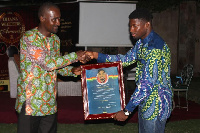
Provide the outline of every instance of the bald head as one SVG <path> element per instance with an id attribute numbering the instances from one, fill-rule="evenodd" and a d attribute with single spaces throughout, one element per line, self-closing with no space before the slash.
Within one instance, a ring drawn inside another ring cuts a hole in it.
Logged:
<path id="1" fill-rule="evenodd" d="M 46 11 L 47 11 L 52 7 L 59 9 L 59 7 L 53 3 L 51 2 L 46 2 L 42 4 L 39 9 L 38 14 L 38 16 L 39 20 L 42 15 L 43 17 Z"/>

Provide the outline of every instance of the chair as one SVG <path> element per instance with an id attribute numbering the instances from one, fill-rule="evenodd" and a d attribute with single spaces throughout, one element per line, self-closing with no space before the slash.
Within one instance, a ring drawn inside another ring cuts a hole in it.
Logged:
<path id="1" fill-rule="evenodd" d="M 186 108 L 188 112 L 188 91 L 189 87 L 193 74 L 193 65 L 189 64 L 188 64 L 184 66 L 180 76 L 176 76 L 177 81 L 173 87 L 172 89 L 174 94 L 176 91 L 178 94 L 178 105 L 174 106 L 176 105 L 173 106 L 181 108 Z M 185 92 L 186 104 L 186 106 L 181 106 L 180 103 L 180 92 Z"/>

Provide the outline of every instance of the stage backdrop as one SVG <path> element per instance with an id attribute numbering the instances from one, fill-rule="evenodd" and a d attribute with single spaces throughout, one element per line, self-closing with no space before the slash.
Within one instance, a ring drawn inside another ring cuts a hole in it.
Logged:
<path id="1" fill-rule="evenodd" d="M 128 17 L 131 12 L 136 9 L 136 3 L 134 2 L 115 2 L 107 1 L 105 2 L 80 2 L 80 6 L 79 35 L 79 41 L 77 45 L 78 46 L 99 47 L 132 47 L 132 37 L 130 37 L 129 26 L 129 19 Z"/>
<path id="2" fill-rule="evenodd" d="M 9 57 L 11 57 L 15 54 L 19 54 L 19 46 L 20 48 L 19 42 L 24 32 L 38 26 L 39 20 L 37 15 L 38 9 L 39 6 L 35 5 L 33 6 L 19 6 L 1 7 L 0 10 L 0 61 L 1 59 L 0 68 L 0 91 L 8 91 L 9 89 L 8 61 Z M 64 3 L 58 4 L 61 10 L 61 25 L 59 30 L 57 34 L 60 37 L 61 41 L 61 54 L 63 55 L 69 52 L 71 52 L 75 50 L 74 48 L 76 43 L 78 42 L 78 32 L 79 24 L 78 26 L 79 16 L 79 5 L 76 1 L 76 3 Z"/>

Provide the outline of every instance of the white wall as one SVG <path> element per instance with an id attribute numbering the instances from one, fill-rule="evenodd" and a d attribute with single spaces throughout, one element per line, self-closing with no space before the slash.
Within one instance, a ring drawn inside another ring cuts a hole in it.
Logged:
<path id="1" fill-rule="evenodd" d="M 79 33 L 79 44 L 76 45 L 79 46 L 99 46 L 103 47 L 108 46 L 113 46 L 117 47 L 122 46 L 132 46 L 131 44 L 129 30 L 128 24 L 129 20 L 128 17 L 131 12 L 136 9 L 136 4 L 134 3 L 116 3 L 110 2 L 112 3 L 106 2 L 80 2 Z"/>

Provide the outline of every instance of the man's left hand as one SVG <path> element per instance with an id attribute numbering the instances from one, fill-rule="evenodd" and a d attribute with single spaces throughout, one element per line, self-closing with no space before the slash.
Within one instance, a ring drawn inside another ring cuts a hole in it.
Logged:
<path id="1" fill-rule="evenodd" d="M 76 75 L 81 75 L 81 67 L 73 67 L 71 71 L 73 72 L 71 73 L 74 73 Z"/>
<path id="2" fill-rule="evenodd" d="M 129 117 L 125 115 L 124 112 L 125 111 L 120 111 L 118 112 L 112 116 L 114 119 L 115 120 L 120 121 L 124 121 Z"/>

